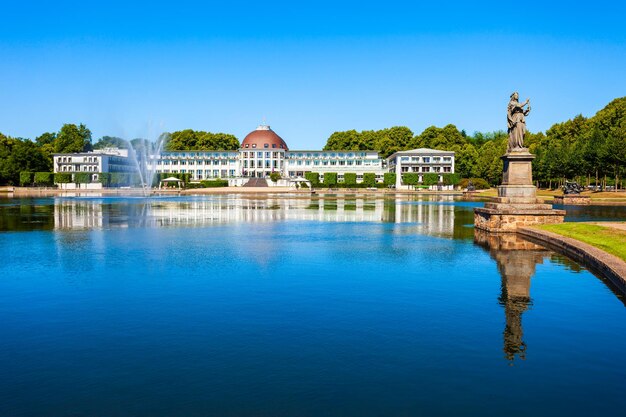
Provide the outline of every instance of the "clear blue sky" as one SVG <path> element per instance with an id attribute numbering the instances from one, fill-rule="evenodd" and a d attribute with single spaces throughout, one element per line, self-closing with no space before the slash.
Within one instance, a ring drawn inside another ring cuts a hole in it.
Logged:
<path id="1" fill-rule="evenodd" d="M 505 129 L 505 107 L 511 91 L 518 90 L 522 99 L 530 96 L 533 112 L 528 120 L 529 130 L 540 131 L 580 113 L 589 117 L 615 97 L 626 96 L 626 5 L 616 1 L 572 2 L 428 2 L 428 6 L 410 2 L 317 1 L 313 2 L 192 2 L 182 1 L 156 2 L 107 1 L 96 7 L 86 2 L 5 2 L 1 9 L 0 44 L 0 132 L 13 136 L 33 138 L 45 131 L 57 131 L 63 123 L 85 123 L 93 132 L 94 140 L 103 135 L 155 138 L 162 130 L 172 131 L 186 128 L 233 133 L 241 139 L 264 119 L 294 148 L 319 149 L 333 131 L 350 129 L 367 130 L 405 124 L 417 134 L 430 125 L 454 124 L 468 132 Z"/>

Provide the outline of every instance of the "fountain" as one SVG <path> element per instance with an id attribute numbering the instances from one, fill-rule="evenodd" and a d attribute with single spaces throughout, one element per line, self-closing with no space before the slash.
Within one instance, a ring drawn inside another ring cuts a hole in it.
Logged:
<path id="1" fill-rule="evenodd" d="M 156 161 L 160 155 L 164 144 L 168 141 L 170 137 L 169 133 L 162 133 L 154 143 L 144 139 L 138 139 L 141 141 L 135 148 L 132 141 L 128 142 L 129 150 L 128 157 L 134 160 L 144 196 L 149 196 L 155 178 L 157 166 Z"/>

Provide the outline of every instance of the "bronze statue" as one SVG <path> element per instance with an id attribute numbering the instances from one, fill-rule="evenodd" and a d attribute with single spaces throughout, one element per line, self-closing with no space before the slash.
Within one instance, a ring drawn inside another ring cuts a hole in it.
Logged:
<path id="1" fill-rule="evenodd" d="M 507 152 L 518 150 L 525 150 L 523 142 L 526 129 L 525 116 L 527 116 L 531 110 L 529 100 L 528 98 L 523 104 L 519 104 L 519 94 L 515 92 L 509 97 L 511 98 L 507 109 L 507 120 L 509 139 Z M 527 109 L 523 108 L 528 105 Z"/>

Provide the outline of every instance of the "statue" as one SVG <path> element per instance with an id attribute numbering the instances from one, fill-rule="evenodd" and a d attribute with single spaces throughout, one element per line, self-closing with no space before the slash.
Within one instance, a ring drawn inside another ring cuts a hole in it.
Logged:
<path id="1" fill-rule="evenodd" d="M 528 98 L 523 104 L 519 104 L 519 94 L 515 92 L 509 97 L 511 98 L 507 109 L 507 122 L 509 138 L 507 152 L 518 150 L 525 150 L 523 143 L 524 137 L 526 130 L 525 116 L 527 116 L 531 110 L 529 100 Z M 523 108 L 528 105 L 527 109 Z"/>
<path id="2" fill-rule="evenodd" d="M 584 188 L 576 182 L 574 181 L 565 181 L 565 183 L 562 188 L 564 192 L 564 194 L 569 195 L 577 195 L 584 191 Z"/>
<path id="3" fill-rule="evenodd" d="M 470 179 L 469 179 L 467 187 L 467 191 L 474 191 L 476 190 L 472 180 Z"/>

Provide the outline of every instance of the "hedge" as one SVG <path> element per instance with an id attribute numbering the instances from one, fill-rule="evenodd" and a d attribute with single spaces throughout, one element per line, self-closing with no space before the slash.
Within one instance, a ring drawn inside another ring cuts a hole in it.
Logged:
<path id="1" fill-rule="evenodd" d="M 417 173 L 404 173 L 406 174 L 402 174 L 402 182 L 406 185 L 418 185 L 419 181 L 419 174 Z"/>
<path id="2" fill-rule="evenodd" d="M 459 174 L 455 173 L 445 173 L 447 174 L 443 174 L 443 181 L 444 185 L 451 185 L 455 186 L 458 185 L 461 179 Z"/>
<path id="3" fill-rule="evenodd" d="M 356 184 L 357 182 L 357 174 L 355 173 L 345 173 L 344 176 L 344 182 L 345 186 L 352 186 Z"/>
<path id="4" fill-rule="evenodd" d="M 376 187 L 376 174 L 374 173 L 364 173 L 363 176 L 363 185 L 364 183 L 366 187 Z"/>
<path id="5" fill-rule="evenodd" d="M 74 174 L 74 182 L 78 184 L 86 184 L 91 182 L 91 173 L 85 172 L 78 172 Z"/>
<path id="6" fill-rule="evenodd" d="M 20 185 L 23 186 L 32 185 L 33 181 L 34 172 L 23 171 L 21 172 L 20 173 Z"/>
<path id="7" fill-rule="evenodd" d="M 111 178 L 111 174 L 109 173 L 99 173 L 98 176 L 98 180 L 104 187 L 108 187 L 110 184 Z"/>
<path id="8" fill-rule="evenodd" d="M 70 173 L 55 173 L 54 176 L 54 183 L 58 184 L 71 183 L 72 181 L 72 174 Z"/>
<path id="9" fill-rule="evenodd" d="M 320 183 L 319 178 L 319 173 L 315 172 L 306 172 L 305 175 L 304 175 L 306 179 L 310 181 L 312 186 L 314 187 L 319 186 Z"/>
<path id="10" fill-rule="evenodd" d="M 384 173 L 383 182 L 384 185 L 386 186 L 395 185 L 396 181 L 396 174 L 394 173 Z"/>
<path id="11" fill-rule="evenodd" d="M 329 172 L 324 174 L 324 183 L 323 181 L 324 186 L 332 187 L 337 185 L 337 173 L 333 172 Z"/>
<path id="12" fill-rule="evenodd" d="M 428 186 L 437 185 L 439 181 L 439 175 L 435 173 L 426 173 L 424 174 L 423 175 L 422 184 L 426 186 Z"/>
<path id="13" fill-rule="evenodd" d="M 54 184 L 54 174 L 51 172 L 37 172 L 34 176 L 34 183 L 37 185 L 43 185 L 45 186 Z"/>

